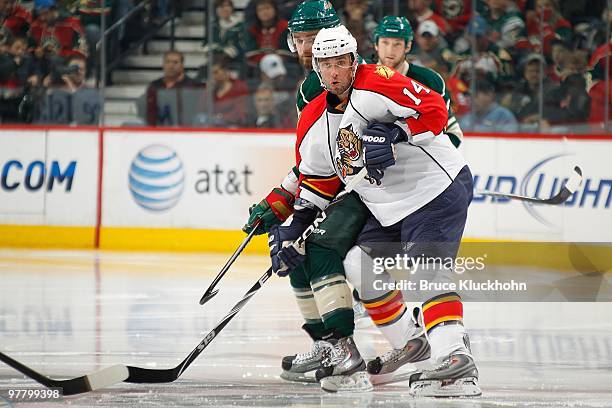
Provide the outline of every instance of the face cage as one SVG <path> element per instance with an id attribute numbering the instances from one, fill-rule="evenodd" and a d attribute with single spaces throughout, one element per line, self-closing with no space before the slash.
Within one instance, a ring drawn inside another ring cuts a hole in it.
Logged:
<path id="1" fill-rule="evenodd" d="M 317 58 L 313 56 L 312 59 L 312 63 L 313 69 L 318 77 L 321 85 L 325 90 L 329 91 L 325 84 L 323 80 L 317 60 Z M 354 82 L 357 68 L 358 66 L 357 53 L 352 51 L 349 53 L 353 56 L 352 75 L 351 81 L 348 88 L 350 88 Z M 339 55 L 345 55 L 341 54 Z"/>

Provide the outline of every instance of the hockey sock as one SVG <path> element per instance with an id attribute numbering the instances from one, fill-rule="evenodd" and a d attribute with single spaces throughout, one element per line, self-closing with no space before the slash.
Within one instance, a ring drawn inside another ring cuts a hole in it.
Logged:
<path id="1" fill-rule="evenodd" d="M 364 305 L 373 322 L 389 342 L 393 348 L 397 349 L 402 348 L 406 345 L 407 341 L 416 335 L 418 331 L 413 322 L 405 304 L 401 292 L 397 290 L 388 292 L 377 298 L 368 300 L 362 299 Z"/>
<path id="2" fill-rule="evenodd" d="M 336 251 L 321 247 L 314 244 L 307 244 L 307 259 L 304 266 L 310 277 L 310 285 L 318 311 L 327 330 L 334 331 L 344 337 L 352 335 L 354 330 L 354 315 L 352 307 L 352 294 L 345 277 L 342 260 Z"/>
<path id="3" fill-rule="evenodd" d="M 433 297 L 422 304 L 422 310 L 423 323 L 425 327 L 431 348 L 432 358 L 439 361 L 454 353 L 458 353 L 469 354 L 469 344 L 463 322 L 463 310 L 461 298 L 456 292 L 450 292 Z"/>
<path id="4" fill-rule="evenodd" d="M 290 275 L 290 281 L 298 307 L 305 322 L 305 330 L 315 339 L 320 339 L 325 328 L 316 303 L 314 298 L 314 294 L 310 286 L 310 282 L 303 265 L 296 268 Z"/>

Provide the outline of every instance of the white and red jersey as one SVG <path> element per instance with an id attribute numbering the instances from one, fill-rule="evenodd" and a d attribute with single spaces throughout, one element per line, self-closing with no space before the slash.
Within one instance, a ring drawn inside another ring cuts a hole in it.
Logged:
<path id="1" fill-rule="evenodd" d="M 343 112 L 329 106 L 328 92 L 324 92 L 308 104 L 302 112 L 297 126 L 296 163 L 301 173 L 297 195 L 311 202 L 321 209 L 325 208 L 341 187 L 341 180 L 345 182 L 363 167 L 362 133 L 370 122 L 395 123 L 404 129 L 409 136 L 409 140 L 395 145 L 396 164 L 386 169 L 381 186 L 371 181 L 363 181 L 355 189 L 374 216 L 385 226 L 394 224 L 431 201 L 449 186 L 466 162 L 447 137 L 440 137 L 448 121 L 446 104 L 439 94 L 416 81 L 406 77 L 385 66 L 368 64 L 359 66 L 347 106 Z"/>
<path id="2" fill-rule="evenodd" d="M 446 189 L 465 165 L 466 161 L 447 137 L 440 137 L 447 123 L 448 118 L 447 108 L 443 99 L 439 94 L 413 79 L 408 78 L 385 66 L 368 64 L 358 67 L 349 102 L 340 122 L 334 147 L 334 164 L 337 174 L 345 181 L 364 167 L 361 143 L 363 131 L 370 122 L 394 123 L 403 128 L 409 136 L 409 141 L 395 144 L 396 164 L 386 169 L 381 186 L 370 180 L 361 182 L 355 189 L 371 212 L 383 226 L 389 226 L 401 220 L 431 201 Z"/>

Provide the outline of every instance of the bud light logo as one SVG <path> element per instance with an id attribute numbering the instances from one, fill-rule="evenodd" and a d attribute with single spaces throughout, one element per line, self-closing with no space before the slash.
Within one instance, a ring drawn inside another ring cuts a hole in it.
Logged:
<path id="1" fill-rule="evenodd" d="M 168 210 L 177 204 L 183 192 L 185 175 L 183 165 L 180 159 L 172 149 L 162 145 L 150 145 L 140 151 L 132 161 L 129 173 L 129 189 L 136 203 L 143 208 L 155 212 Z"/>
<path id="2" fill-rule="evenodd" d="M 568 180 L 572 167 L 573 159 L 565 159 L 571 154 L 558 154 L 544 158 L 531 166 L 522 177 L 511 174 L 474 174 L 474 184 L 476 191 L 480 189 L 505 193 L 516 194 L 543 199 L 551 198 L 558 193 Z M 571 197 L 558 208 L 587 208 L 595 210 L 609 210 L 612 206 L 612 179 L 594 175 L 589 177 L 589 168 L 585 167 L 585 176 L 583 182 Z M 521 202 L 527 212 L 535 219 L 546 226 L 553 227 L 558 223 L 557 219 L 563 219 L 554 216 L 553 207 L 547 206 L 538 206 L 528 202 Z M 472 200 L 476 203 L 493 202 L 499 204 L 507 204 L 513 200 L 505 198 L 493 198 L 476 194 Z"/>

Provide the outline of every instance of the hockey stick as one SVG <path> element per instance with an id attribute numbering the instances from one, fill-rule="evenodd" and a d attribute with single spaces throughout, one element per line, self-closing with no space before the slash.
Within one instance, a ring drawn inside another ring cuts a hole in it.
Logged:
<path id="1" fill-rule="evenodd" d="M 0 353 L 0 360 L 15 369 L 43 385 L 49 388 L 60 388 L 63 395 L 71 395 L 78 394 L 106 387 L 123 381 L 127 379 L 129 375 L 128 369 L 123 365 L 115 365 L 85 376 L 64 380 L 55 380 L 45 376 L 35 371 L 1 352 Z"/>
<path id="2" fill-rule="evenodd" d="M 570 198 L 581 184 L 583 179 L 582 171 L 579 166 L 575 166 L 572 174 L 568 181 L 564 185 L 559 193 L 552 197 L 547 199 L 542 199 L 520 195 L 502 193 L 479 190 L 476 191 L 476 194 L 494 197 L 511 199 L 529 202 L 536 204 L 555 205 L 562 204 Z"/>
<path id="3" fill-rule="evenodd" d="M 212 282 L 207 289 L 200 299 L 199 303 L 201 306 L 217 294 L 219 290 L 213 290 L 214 288 L 226 273 L 234 262 L 242 252 L 247 245 L 255 234 L 257 228 L 262 220 L 258 220 L 254 225 L 251 231 L 232 255 Z"/>
<path id="4" fill-rule="evenodd" d="M 229 312 L 200 342 L 178 366 L 168 369 L 152 369 L 121 365 L 116 365 L 86 376 L 65 380 L 54 380 L 39 373 L 0 352 L 0 360 L 34 380 L 48 387 L 65 387 L 64 395 L 71 395 L 83 393 L 109 386 L 120 382 L 137 383 L 168 383 L 177 380 L 181 375 L 243 307 L 272 275 L 272 268 L 269 268 L 235 305 Z M 327 216 L 324 210 L 293 244 L 298 249 Z M 335 201 L 352 191 L 359 182 L 368 174 L 365 167 L 347 183 L 345 189 L 337 196 Z"/>
<path id="5" fill-rule="evenodd" d="M 232 319 L 261 287 L 272 274 L 272 268 L 269 268 L 220 322 L 211 330 L 179 365 L 170 369 L 152 369 L 121 365 L 116 365 L 98 372 L 69 380 L 55 380 L 41 374 L 0 352 L 0 360 L 41 384 L 51 388 L 63 388 L 62 395 L 71 395 L 83 393 L 110 386 L 121 382 L 136 383 L 166 383 L 176 381 L 189 366 Z"/>

